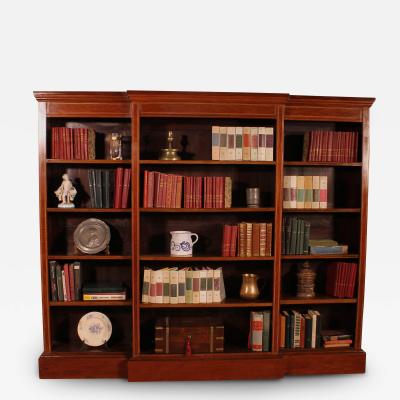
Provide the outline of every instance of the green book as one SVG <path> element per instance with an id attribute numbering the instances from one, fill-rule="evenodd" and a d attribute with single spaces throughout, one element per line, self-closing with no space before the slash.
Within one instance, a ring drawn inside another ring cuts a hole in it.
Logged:
<path id="1" fill-rule="evenodd" d="M 75 296 L 76 300 L 80 300 L 81 298 L 82 293 L 81 272 L 80 262 L 74 262 L 73 265 L 74 282 L 74 286 Z"/>
<path id="2" fill-rule="evenodd" d="M 56 277 L 57 287 L 58 301 L 64 301 L 63 287 L 62 276 L 62 270 L 61 265 L 57 263 L 56 268 Z"/>
<path id="3" fill-rule="evenodd" d="M 290 219 L 286 221 L 286 232 L 285 237 L 286 241 L 285 246 L 285 254 L 288 255 L 290 254 L 290 245 L 291 235 L 292 223 L 292 219 Z"/>
<path id="4" fill-rule="evenodd" d="M 286 234 L 285 236 L 286 230 L 286 220 L 287 219 L 283 218 L 282 226 L 281 239 L 281 254 L 284 255 L 286 254 Z"/>
<path id="5" fill-rule="evenodd" d="M 291 222 L 292 224 L 291 229 L 290 248 L 290 253 L 291 255 L 295 255 L 296 253 L 297 244 L 298 226 L 298 219 L 296 218 L 292 218 Z"/>
<path id="6" fill-rule="evenodd" d="M 263 311 L 263 330 L 262 337 L 263 351 L 265 352 L 269 352 L 270 350 L 270 334 L 271 316 L 271 312 L 269 311 Z"/>
<path id="7" fill-rule="evenodd" d="M 309 250 L 310 234 L 310 223 L 306 221 L 305 220 L 304 235 L 303 250 L 303 254 L 309 254 Z"/>
<path id="8" fill-rule="evenodd" d="M 299 242 L 297 248 L 297 254 L 299 254 L 299 255 L 303 254 L 304 240 L 305 226 L 305 222 L 302 218 L 300 221 L 299 228 Z"/>

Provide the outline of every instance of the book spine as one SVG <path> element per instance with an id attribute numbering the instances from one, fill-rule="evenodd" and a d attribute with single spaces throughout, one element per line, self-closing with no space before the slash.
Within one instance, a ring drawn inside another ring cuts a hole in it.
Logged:
<path id="1" fill-rule="evenodd" d="M 258 257 L 259 255 L 260 257 L 260 224 L 258 223 L 253 223 L 252 226 L 252 256 Z"/>
<path id="2" fill-rule="evenodd" d="M 119 294 L 83 294 L 83 300 L 86 301 L 92 301 L 105 300 L 109 301 L 116 300 L 126 300 L 126 293 L 123 293 Z"/>
<path id="3" fill-rule="evenodd" d="M 297 177 L 295 176 L 290 176 L 290 207 L 288 208 L 297 208 Z"/>
<path id="4" fill-rule="evenodd" d="M 232 206 L 232 178 L 230 177 L 224 177 L 224 208 L 231 208 Z"/>
<path id="5" fill-rule="evenodd" d="M 213 303 L 219 303 L 222 301 L 221 294 L 221 286 L 222 272 L 222 268 L 218 268 L 213 271 Z"/>
<path id="6" fill-rule="evenodd" d="M 220 127 L 220 158 L 218 159 L 223 160 L 227 160 L 228 149 L 227 148 L 228 143 L 227 140 L 227 127 Z"/>
<path id="7" fill-rule="evenodd" d="M 206 304 L 207 302 L 207 271 L 206 269 L 202 269 L 198 272 L 200 272 L 200 291 L 199 302 L 202 304 Z"/>
<path id="8" fill-rule="evenodd" d="M 269 311 L 263 311 L 263 326 L 262 341 L 263 351 L 265 352 L 269 352 L 270 350 L 270 334 L 271 316 L 271 312 Z"/>
<path id="9" fill-rule="evenodd" d="M 314 209 L 316 209 L 320 207 L 320 176 L 313 176 L 312 179 L 312 188 L 313 192 L 312 207 Z"/>
<path id="10" fill-rule="evenodd" d="M 239 161 L 241 161 L 243 158 L 243 128 L 241 127 L 236 127 L 235 130 L 235 159 Z"/>
<path id="11" fill-rule="evenodd" d="M 193 302 L 193 271 L 191 270 L 187 270 L 185 274 L 185 303 L 188 304 L 192 304 Z"/>
<path id="12" fill-rule="evenodd" d="M 246 255 L 246 224 L 244 223 L 240 223 L 239 226 L 239 257 L 245 257 Z"/>
<path id="13" fill-rule="evenodd" d="M 290 194 L 291 188 L 291 176 L 284 176 L 283 185 L 283 208 L 288 209 L 290 208 L 291 204 L 291 192 Z"/>
<path id="14" fill-rule="evenodd" d="M 286 319 L 285 315 L 281 314 L 280 317 L 280 328 L 279 332 L 280 336 L 279 335 L 280 340 L 279 342 L 280 348 L 284 348 L 285 346 L 285 337 L 286 333 L 285 331 Z"/>
<path id="15" fill-rule="evenodd" d="M 258 161 L 265 161 L 266 159 L 266 128 L 264 127 L 259 127 L 258 130 L 258 150 L 257 157 Z"/>
<path id="16" fill-rule="evenodd" d="M 312 207 L 313 195 L 313 177 L 311 176 L 305 176 L 304 179 L 304 187 L 305 193 L 304 204 L 304 208 L 309 209 L 313 208 Z"/>
<path id="17" fill-rule="evenodd" d="M 266 145 L 265 143 L 266 149 L 266 155 L 264 160 L 267 161 L 273 161 L 274 159 L 274 131 L 273 127 L 267 127 L 266 130 Z"/>
<path id="18" fill-rule="evenodd" d="M 303 209 L 305 206 L 305 187 L 304 176 L 297 176 L 296 187 L 296 208 Z"/>
<path id="19" fill-rule="evenodd" d="M 170 303 L 173 304 L 178 304 L 179 302 L 178 289 L 178 282 L 179 278 L 177 270 L 169 270 L 170 288 L 169 294 L 170 298 Z"/>
<path id="20" fill-rule="evenodd" d="M 252 255 L 252 223 L 246 223 L 246 257 L 251 257 Z"/>
<path id="21" fill-rule="evenodd" d="M 149 299 L 149 303 L 156 303 L 156 271 L 150 270 L 150 280 Z"/>
<path id="22" fill-rule="evenodd" d="M 237 250 L 238 232 L 238 227 L 239 226 L 235 225 L 231 227 L 231 236 L 230 241 L 229 256 L 231 257 L 235 257 L 237 254 Z"/>
<path id="23" fill-rule="evenodd" d="M 165 203 L 166 208 L 172 208 L 172 192 L 173 186 L 172 188 L 173 176 L 172 174 L 168 174 L 167 176 L 166 183 L 166 205 Z"/>
<path id="24" fill-rule="evenodd" d="M 261 312 L 256 312 L 252 311 L 250 316 L 251 320 L 251 350 L 254 351 L 262 351 L 263 349 L 263 340 L 262 342 L 263 334 L 263 313 Z"/>
<path id="25" fill-rule="evenodd" d="M 149 171 L 145 170 L 144 172 L 143 187 L 143 207 L 145 208 L 149 208 Z"/>
<path id="26" fill-rule="evenodd" d="M 235 145 L 235 127 L 227 127 L 227 160 L 235 160 L 236 158 Z"/>
<path id="27" fill-rule="evenodd" d="M 150 273 L 151 273 L 150 269 L 146 268 L 144 270 L 143 280 L 142 291 L 142 303 L 149 303 L 149 299 L 150 283 Z"/>
<path id="28" fill-rule="evenodd" d="M 298 226 L 298 219 L 296 218 L 292 218 L 291 221 L 292 225 L 291 226 L 290 248 L 290 253 L 288 254 L 295 255 L 296 253 L 297 244 Z"/>
<path id="29" fill-rule="evenodd" d="M 185 293 L 186 279 L 185 275 L 186 271 L 183 269 L 182 269 L 178 271 L 178 303 L 183 304 L 185 303 L 186 298 Z"/>
<path id="30" fill-rule="evenodd" d="M 218 126 L 212 126 L 212 160 L 220 160 L 220 127 Z"/>
<path id="31" fill-rule="evenodd" d="M 303 249 L 302 254 L 309 254 L 309 249 L 310 233 L 310 229 L 311 225 L 309 222 L 305 221 L 304 222 L 304 234 Z"/>
<path id="32" fill-rule="evenodd" d="M 243 130 L 243 160 L 247 161 L 251 160 L 251 140 L 250 127 L 244 127 Z"/>
<path id="33" fill-rule="evenodd" d="M 51 300 L 53 301 L 57 301 L 58 300 L 57 291 L 57 285 L 56 272 L 56 268 L 57 262 L 55 261 L 50 261 L 49 264 L 50 285 Z"/>
<path id="34" fill-rule="evenodd" d="M 320 176 L 320 189 L 319 193 L 320 197 L 319 202 L 319 208 L 324 209 L 328 208 L 327 207 L 328 195 L 328 177 L 326 176 Z"/>
<path id="35" fill-rule="evenodd" d="M 170 270 L 167 268 L 163 269 L 162 270 L 162 274 L 163 290 L 162 288 L 163 294 L 162 292 L 163 300 L 163 304 L 169 304 L 170 302 Z"/>
<path id="36" fill-rule="evenodd" d="M 68 263 L 69 275 L 69 283 L 70 295 L 71 301 L 73 301 L 77 300 L 75 290 L 74 274 L 73 265 L 71 262 L 69 265 Z"/>
<path id="37" fill-rule="evenodd" d="M 214 272 L 212 268 L 208 268 L 207 271 L 207 291 L 206 302 L 209 303 L 213 303 L 213 288 Z"/>
<path id="38" fill-rule="evenodd" d="M 155 291 L 156 289 L 155 298 L 155 303 L 160 304 L 164 303 L 163 302 L 163 271 L 161 270 L 156 270 L 155 272 L 154 270 L 155 278 Z"/>
<path id="39" fill-rule="evenodd" d="M 251 161 L 257 161 L 258 159 L 258 127 L 252 127 L 250 128 L 251 142 Z"/>
<path id="40" fill-rule="evenodd" d="M 69 277 L 69 266 L 68 264 L 64 264 L 63 271 L 63 278 L 64 296 L 64 300 L 69 301 L 71 301 L 70 280 Z"/>
<path id="41" fill-rule="evenodd" d="M 192 299 L 193 299 L 192 303 L 195 304 L 199 304 L 200 302 L 200 271 L 196 270 L 194 270 L 192 276 L 193 274 L 192 292 L 193 290 Z"/>
<path id="42" fill-rule="evenodd" d="M 177 184 L 176 197 L 175 208 L 181 208 L 182 206 L 182 194 L 183 180 L 183 176 L 178 176 L 177 179 Z"/>
<path id="43" fill-rule="evenodd" d="M 66 288 L 65 271 L 66 270 L 62 269 L 61 272 L 62 285 L 61 285 L 63 292 L 63 296 L 62 294 L 63 301 L 68 301 L 67 293 Z"/>
<path id="44" fill-rule="evenodd" d="M 229 225 L 224 225 L 223 230 L 222 252 L 222 256 L 225 257 L 229 257 L 230 253 L 230 245 L 231 239 L 232 227 Z"/>

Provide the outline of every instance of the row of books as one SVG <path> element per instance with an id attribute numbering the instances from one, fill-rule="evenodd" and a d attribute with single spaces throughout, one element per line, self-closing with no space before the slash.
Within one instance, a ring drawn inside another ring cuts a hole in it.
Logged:
<path id="1" fill-rule="evenodd" d="M 272 127 L 238 127 L 212 126 L 212 160 L 265 161 L 273 161 L 274 131 Z"/>
<path id="2" fill-rule="evenodd" d="M 182 196 L 183 198 L 183 208 L 230 208 L 232 201 L 232 179 L 229 177 L 213 177 L 191 176 L 185 176 L 170 174 L 166 174 L 159 172 L 145 170 L 144 175 L 143 208 L 182 208 Z"/>
<path id="3" fill-rule="evenodd" d="M 339 244 L 338 242 L 332 239 L 310 239 L 309 244 L 310 244 L 309 249 L 309 253 L 313 255 L 324 254 L 348 254 L 348 245 Z"/>
<path id="4" fill-rule="evenodd" d="M 248 346 L 249 350 L 261 352 L 261 351 L 266 352 L 270 351 L 270 340 L 271 318 L 271 310 L 265 310 L 263 311 L 251 311 L 250 316 L 250 328 Z"/>
<path id="5" fill-rule="evenodd" d="M 260 257 L 271 256 L 272 250 L 272 223 L 262 222 L 242 222 L 236 225 L 224 225 L 223 229 L 222 250 L 222 257 L 233 257 L 237 256 L 242 257 Z"/>
<path id="6" fill-rule="evenodd" d="M 177 304 L 196 304 L 219 303 L 225 300 L 226 296 L 222 267 L 214 269 L 208 267 L 200 268 L 193 268 L 189 267 L 180 269 L 173 267 L 155 270 L 148 268 L 144 269 L 142 292 L 142 303 Z"/>
<path id="7" fill-rule="evenodd" d="M 329 331 L 323 331 L 322 337 L 323 347 L 326 348 L 338 348 L 349 347 L 351 346 L 353 342 L 352 337 L 353 336 L 346 331 L 338 330 L 331 330 Z"/>
<path id="8" fill-rule="evenodd" d="M 354 294 L 357 271 L 358 264 L 349 262 L 336 262 L 329 266 L 328 267 L 327 271 L 326 290 L 327 294 L 335 297 L 344 298 L 353 298 Z"/>
<path id="9" fill-rule="evenodd" d="M 358 132 L 325 131 L 318 130 L 305 133 L 303 147 L 303 161 L 334 162 L 357 162 L 358 158 Z"/>
<path id="10" fill-rule="evenodd" d="M 82 296 L 84 301 L 98 301 L 105 300 L 109 301 L 126 300 L 127 296 L 126 288 L 122 285 L 117 283 L 101 282 L 97 282 L 95 283 L 89 283 L 84 285 L 82 289 Z"/>
<path id="11" fill-rule="evenodd" d="M 52 301 L 75 301 L 81 299 L 81 268 L 79 262 L 61 264 L 56 261 L 50 261 L 49 264 L 50 288 L 51 298 Z"/>
<path id="12" fill-rule="evenodd" d="M 94 129 L 82 128 L 53 127 L 51 133 L 51 157 L 54 159 L 61 159 L 70 160 L 75 159 L 80 160 L 91 159 L 95 159 L 95 133 Z"/>
<path id="13" fill-rule="evenodd" d="M 291 209 L 292 208 L 302 209 L 306 208 L 327 208 L 328 200 L 328 176 L 298 176 L 292 175 L 290 176 L 284 176 L 283 201 L 283 208 Z"/>
<path id="14" fill-rule="evenodd" d="M 115 170 L 103 169 L 88 169 L 88 177 L 90 197 L 91 208 L 127 208 L 128 204 L 130 188 L 131 170 L 127 168 L 116 168 Z"/>
<path id="15" fill-rule="evenodd" d="M 296 255 L 309 254 L 310 232 L 311 224 L 303 219 L 296 217 L 290 218 L 284 218 L 282 225 L 282 244 L 281 251 L 282 255 Z"/>
<path id="16" fill-rule="evenodd" d="M 280 315 L 280 347 L 293 349 L 296 348 L 319 348 L 322 346 L 321 327 L 321 314 L 315 310 L 308 310 L 308 313 L 303 314 L 295 310 L 283 310 Z"/>

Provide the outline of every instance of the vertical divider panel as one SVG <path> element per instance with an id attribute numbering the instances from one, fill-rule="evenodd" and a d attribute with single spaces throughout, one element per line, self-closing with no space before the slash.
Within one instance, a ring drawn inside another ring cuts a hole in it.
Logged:
<path id="1" fill-rule="evenodd" d="M 40 234 L 41 256 L 42 307 L 43 323 L 44 351 L 49 353 L 51 350 L 51 330 L 50 321 L 49 298 L 48 248 L 47 241 L 47 167 L 46 163 L 47 155 L 47 136 L 47 121 L 46 119 L 47 115 L 46 111 L 47 107 L 47 102 L 38 102 L 39 114 L 38 128 L 39 132 L 39 174 L 40 190 L 39 194 L 40 220 Z"/>
<path id="2" fill-rule="evenodd" d="M 281 105 L 277 107 L 276 134 L 276 152 L 275 159 L 276 163 L 275 168 L 275 216 L 274 227 L 275 231 L 274 256 L 274 276 L 273 299 L 273 331 L 272 352 L 279 352 L 279 338 L 280 318 L 279 320 L 280 304 L 281 278 L 281 234 L 282 212 L 283 162 L 284 156 L 283 158 L 284 128 L 284 115 L 285 107 Z"/>
<path id="3" fill-rule="evenodd" d="M 368 184 L 369 162 L 369 110 L 366 106 L 362 111 L 362 159 L 361 208 L 360 244 L 358 274 L 358 288 L 357 311 L 357 316 L 355 338 L 355 342 L 354 346 L 356 350 L 361 349 L 362 335 L 363 310 L 364 304 L 365 279 L 366 261 L 367 229 L 368 203 Z"/>
<path id="4" fill-rule="evenodd" d="M 131 225 L 132 233 L 131 237 L 132 243 L 132 299 L 132 356 L 140 354 L 140 274 L 139 251 L 139 225 L 140 179 L 139 156 L 140 152 L 139 148 L 140 126 L 140 118 L 139 105 L 136 103 L 131 103 L 131 140 L 132 144 L 131 155 L 132 180 L 131 189 Z"/>

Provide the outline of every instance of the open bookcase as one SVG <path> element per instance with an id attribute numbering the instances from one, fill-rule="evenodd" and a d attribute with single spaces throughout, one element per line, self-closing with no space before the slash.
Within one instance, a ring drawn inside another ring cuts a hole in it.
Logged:
<path id="1" fill-rule="evenodd" d="M 161 380 L 206 380 L 278 378 L 288 375 L 360 373 L 365 371 L 365 352 L 361 349 L 366 252 L 369 137 L 369 109 L 375 99 L 236 93 L 168 92 L 129 91 L 125 92 L 34 92 L 39 108 L 41 263 L 44 351 L 39 360 L 40 378 L 126 378 L 132 381 Z M 209 304 L 158 304 L 141 302 L 144 268 L 191 267 L 223 267 L 226 301 Z M 226 208 L 146 208 L 143 203 L 145 171 L 191 176 L 229 176 L 232 180 L 232 207 Z M 178 354 L 157 354 L 154 350 L 154 328 L 157 318 L 164 317 L 217 317 L 225 324 L 224 352 L 186 355 Z M 92 128 L 98 136 L 105 132 L 124 132 L 131 139 L 122 160 L 108 160 L 104 148 L 96 146 L 96 158 L 83 160 L 52 158 L 52 133 L 53 127 L 82 126 Z M 260 126 L 273 128 L 273 161 L 212 160 L 212 126 Z M 81 262 L 82 283 L 104 280 L 123 283 L 127 288 L 127 300 L 75 301 L 54 301 L 51 296 L 49 264 L 52 260 L 62 263 Z M 284 348 L 281 343 L 282 311 L 293 309 L 303 313 L 310 309 L 320 311 L 322 329 L 344 329 L 353 337 L 349 348 Z M 273 225 L 271 255 L 246 257 L 221 256 L 223 224 L 235 225 L 242 222 L 267 221 Z M 91 208 L 88 170 L 97 168 L 114 171 L 118 168 L 131 168 L 130 200 L 127 208 Z M 308 131 L 357 132 L 357 157 L 351 161 L 303 161 L 303 142 Z M 311 239 L 333 238 L 348 246 L 347 254 L 283 254 L 283 220 L 298 216 L 311 224 Z M 326 208 L 284 208 L 284 176 L 328 176 L 328 192 Z M 103 220 L 111 229 L 110 252 L 91 255 L 75 252 L 72 234 L 79 223 L 91 217 Z M 83 348 L 76 332 L 79 319 L 89 311 L 100 311 L 111 319 L 113 331 L 106 349 L 90 350 Z M 353 297 L 334 297 L 326 294 L 325 283 L 330 262 L 348 261 L 358 264 Z M 248 349 L 250 311 L 271 311 L 270 344 L 268 352 L 253 352 Z M 190 259 L 169 256 L 169 232 L 175 230 L 195 231 L 200 238 Z M 306 261 L 317 271 L 316 296 L 311 298 L 296 298 L 296 267 Z M 54 193 L 66 171 L 79 192 L 73 209 L 58 208 Z M 239 298 L 241 273 L 257 273 L 263 283 L 259 299 L 248 301 Z M 160 149 L 166 147 L 167 132 L 173 130 L 176 146 L 183 156 L 181 161 L 159 161 Z M 246 187 L 260 187 L 261 203 L 260 208 L 246 208 Z"/>

